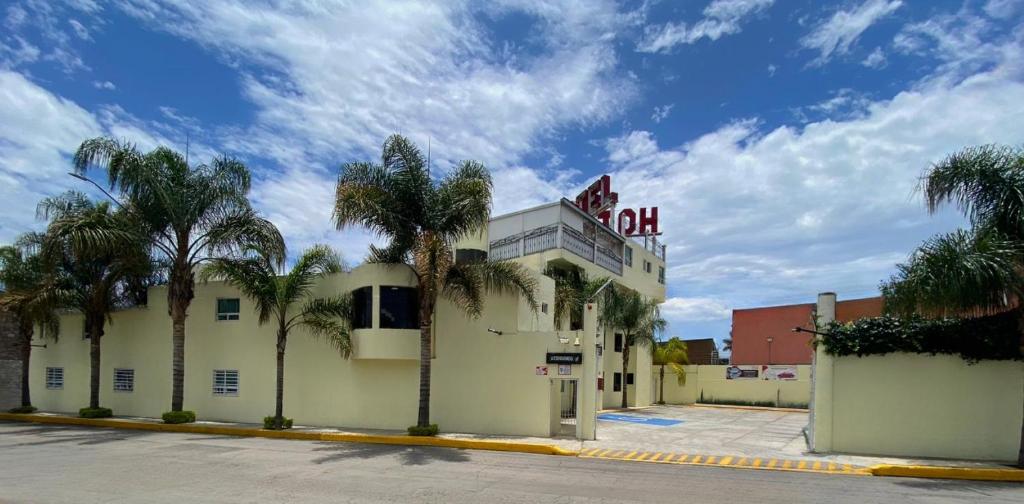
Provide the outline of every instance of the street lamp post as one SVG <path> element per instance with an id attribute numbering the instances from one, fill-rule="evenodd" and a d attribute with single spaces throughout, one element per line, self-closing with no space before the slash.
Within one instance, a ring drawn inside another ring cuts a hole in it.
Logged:
<path id="1" fill-rule="evenodd" d="M 768 364 L 771 365 L 772 363 L 772 359 L 771 355 L 772 355 L 771 349 L 772 347 L 773 337 L 769 335 L 766 339 L 766 340 L 768 344 Z"/>

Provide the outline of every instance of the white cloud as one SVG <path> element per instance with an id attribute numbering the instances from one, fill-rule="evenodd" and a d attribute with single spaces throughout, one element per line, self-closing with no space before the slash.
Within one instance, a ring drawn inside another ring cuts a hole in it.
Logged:
<path id="1" fill-rule="evenodd" d="M 669 104 L 662 106 L 655 106 L 652 114 L 651 118 L 655 123 L 659 123 L 668 117 L 671 111 L 675 104 Z"/>
<path id="2" fill-rule="evenodd" d="M 89 31 L 82 23 L 74 19 L 71 19 L 67 22 L 72 26 L 73 30 L 78 37 L 83 40 L 91 40 L 91 35 L 90 37 Z"/>
<path id="3" fill-rule="evenodd" d="M 775 0 L 713 0 L 703 11 L 703 18 L 691 26 L 684 23 L 667 23 L 663 25 L 647 27 L 645 35 L 637 46 L 637 51 L 650 53 L 669 52 L 679 44 L 692 44 L 704 38 L 714 41 L 724 36 L 742 32 L 742 25 L 748 18 L 765 10 L 773 4 Z"/>
<path id="4" fill-rule="evenodd" d="M 767 68 L 770 77 L 774 77 L 778 69 L 778 67 L 777 66 L 773 64 L 769 64 Z"/>
<path id="5" fill-rule="evenodd" d="M 988 0 L 983 8 L 987 15 L 995 18 L 1006 19 L 1010 18 L 1019 12 L 1024 11 L 1024 0 Z"/>
<path id="6" fill-rule="evenodd" d="M 896 11 L 902 4 L 902 0 L 866 0 L 854 9 L 837 11 L 831 18 L 819 24 L 808 34 L 800 40 L 801 46 L 808 49 L 816 50 L 821 54 L 813 60 L 809 64 L 813 66 L 822 65 L 828 62 L 833 56 L 846 54 L 861 35 L 865 31 L 873 24 Z"/>
<path id="7" fill-rule="evenodd" d="M 962 221 L 952 210 L 930 217 L 915 194 L 918 177 L 929 164 L 962 147 L 986 143 L 1018 144 L 1024 136 L 1024 76 L 1016 67 L 1020 54 L 1007 47 L 1006 58 L 993 70 L 953 82 L 939 75 L 887 100 L 868 100 L 854 92 L 840 92 L 818 106 L 823 112 L 840 110 L 847 104 L 859 101 L 860 114 L 843 118 L 826 117 L 799 127 L 783 126 L 762 132 L 756 120 L 738 121 L 678 146 L 662 146 L 651 132 L 633 131 L 606 142 L 607 155 L 622 207 L 658 206 L 668 252 L 669 288 L 686 290 L 689 296 L 728 300 L 731 306 L 750 306 L 768 302 L 791 302 L 812 299 L 815 292 L 834 289 L 849 295 L 868 295 L 916 245 L 933 233 L 958 226 Z"/>
<path id="8" fill-rule="evenodd" d="M 887 59 L 881 47 L 877 47 L 860 63 L 865 67 L 877 69 L 882 68 L 887 65 Z"/>
<path id="9" fill-rule="evenodd" d="M 93 81 L 93 85 L 96 89 L 107 90 L 116 90 L 116 85 L 109 81 Z"/>
<path id="10" fill-rule="evenodd" d="M 661 307 L 662 316 L 673 321 L 683 322 L 721 320 L 731 318 L 731 309 L 723 302 L 716 299 L 704 297 L 689 298 L 681 297 L 669 297 Z"/>

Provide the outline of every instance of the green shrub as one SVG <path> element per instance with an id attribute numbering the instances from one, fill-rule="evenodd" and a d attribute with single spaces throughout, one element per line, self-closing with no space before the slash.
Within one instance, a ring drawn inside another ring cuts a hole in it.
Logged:
<path id="1" fill-rule="evenodd" d="M 264 418 L 264 429 L 274 429 L 274 416 L 268 416 Z M 284 418 L 283 421 L 282 429 L 289 429 L 293 427 L 293 419 L 289 418 Z"/>
<path id="2" fill-rule="evenodd" d="M 976 318 L 946 318 L 928 319 L 918 316 L 899 318 L 888 316 L 861 319 L 848 323 L 831 323 L 821 330 L 824 334 L 820 342 L 828 354 L 838 356 L 851 356 L 881 355 L 900 352 L 935 355 L 940 354 L 957 355 L 969 363 L 985 360 L 1022 360 L 1018 321 L 1020 314 L 1017 309 L 1008 312 Z"/>
<path id="3" fill-rule="evenodd" d="M 437 424 L 432 424 L 426 427 L 412 426 L 408 427 L 408 434 L 411 436 L 436 436 L 439 432 L 439 428 Z"/>
<path id="4" fill-rule="evenodd" d="M 196 418 L 195 412 L 191 411 L 169 411 L 162 414 L 163 422 L 169 424 L 178 424 L 195 422 Z"/>
<path id="5" fill-rule="evenodd" d="M 109 408 L 100 407 L 94 408 L 87 407 L 79 409 L 79 416 L 82 418 L 107 418 L 113 416 L 112 410 Z"/>
<path id="6" fill-rule="evenodd" d="M 38 409 L 35 407 L 30 405 L 28 406 L 21 406 L 10 409 L 8 413 L 19 414 L 27 414 L 34 413 Z"/>
<path id="7" fill-rule="evenodd" d="M 776 407 L 776 403 L 772 401 L 748 401 L 740 400 L 718 399 L 713 398 L 707 399 L 702 398 L 699 402 L 703 404 L 720 405 L 742 406 L 761 407 Z"/>

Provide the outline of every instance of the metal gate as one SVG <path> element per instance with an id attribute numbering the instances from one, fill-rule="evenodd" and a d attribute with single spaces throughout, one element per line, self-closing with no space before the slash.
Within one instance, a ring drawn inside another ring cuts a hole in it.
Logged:
<path id="1" fill-rule="evenodd" d="M 563 435 L 576 435 L 577 416 L 578 380 L 561 380 L 560 387 L 560 422 Z"/>

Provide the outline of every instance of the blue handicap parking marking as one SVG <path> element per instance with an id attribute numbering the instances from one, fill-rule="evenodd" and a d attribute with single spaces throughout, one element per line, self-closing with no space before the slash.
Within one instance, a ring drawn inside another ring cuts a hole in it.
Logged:
<path id="1" fill-rule="evenodd" d="M 681 420 L 677 420 L 653 417 L 645 417 L 625 415 L 615 414 L 602 414 L 597 417 L 600 420 L 605 420 L 625 422 L 658 426 L 671 426 L 683 423 Z"/>

